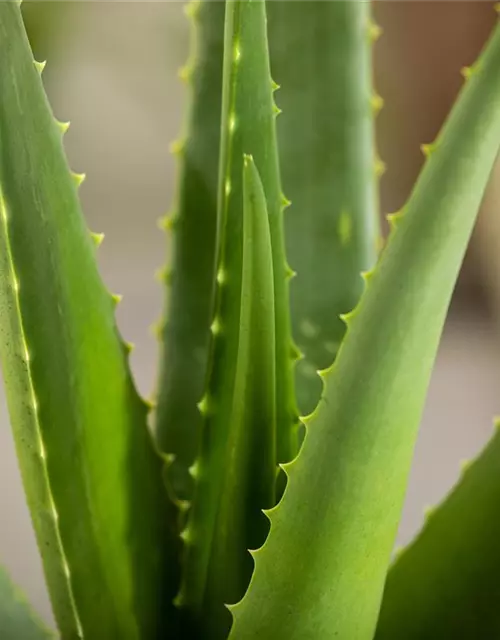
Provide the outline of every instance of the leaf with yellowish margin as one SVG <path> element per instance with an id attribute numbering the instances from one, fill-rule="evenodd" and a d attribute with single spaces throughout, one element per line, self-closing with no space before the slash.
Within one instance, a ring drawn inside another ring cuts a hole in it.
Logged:
<path id="1" fill-rule="evenodd" d="M 135 390 L 127 362 L 128 349 L 119 336 L 114 318 L 115 298 L 105 289 L 97 269 L 94 237 L 87 231 L 76 191 L 82 179 L 70 173 L 63 149 L 62 134 L 65 129 L 51 115 L 40 77 L 41 66 L 34 64 L 17 2 L 0 1 L 0 354 L 13 432 L 23 480 L 57 624 L 63 638 L 121 638 L 125 640 L 155 636 L 170 627 L 174 607 L 168 604 L 177 589 L 177 566 L 172 535 L 173 519 L 162 482 L 162 461 L 154 449 L 146 424 L 147 408 Z"/>

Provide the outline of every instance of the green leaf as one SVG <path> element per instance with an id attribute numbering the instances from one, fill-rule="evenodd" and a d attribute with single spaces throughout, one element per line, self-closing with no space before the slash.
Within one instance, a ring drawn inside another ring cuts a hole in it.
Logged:
<path id="1" fill-rule="evenodd" d="M 192 613 L 199 623 L 198 633 L 207 638 L 226 637 L 231 619 L 223 604 L 241 599 L 250 578 L 253 563 L 246 550 L 262 545 L 268 526 L 260 510 L 273 504 L 277 456 L 290 456 L 294 439 L 293 404 L 286 279 L 286 265 L 283 257 L 282 226 L 282 200 L 279 180 L 275 131 L 275 114 L 267 48 L 265 4 L 249 0 L 231 0 L 226 3 L 221 155 L 218 204 L 219 232 L 216 314 L 211 328 L 213 336 L 207 390 L 199 408 L 205 419 L 201 453 L 191 472 L 197 482 L 189 521 L 183 536 L 186 546 L 185 573 L 178 604 Z M 252 208 L 245 198 L 250 199 L 256 187 L 251 183 L 247 167 L 243 181 L 243 157 L 252 155 L 260 176 L 268 216 L 271 251 L 260 236 L 256 253 L 248 254 L 245 223 Z M 249 259 L 262 262 L 262 267 L 254 265 L 255 282 L 245 276 Z M 261 273 L 266 264 L 268 250 L 272 258 L 272 267 Z M 261 341 L 261 324 L 266 327 L 267 343 Z M 246 354 L 250 344 L 256 347 L 251 360 Z M 256 307 L 261 304 L 263 317 L 255 319 Z M 270 341 L 271 328 L 280 341 Z"/>
<path id="2" fill-rule="evenodd" d="M 0 566 L 0 637 L 4 640 L 47 640 L 54 637 L 30 607 L 25 598 L 11 582 L 4 568 Z"/>
<path id="3" fill-rule="evenodd" d="M 370 3 L 338 0 L 334 2 L 299 0 L 291 2 L 277 0 L 268 4 L 272 78 L 281 86 L 276 98 L 283 112 L 277 123 L 283 187 L 292 204 L 286 213 L 286 236 L 287 256 L 291 266 L 297 274 L 290 286 L 293 338 L 304 357 L 296 367 L 298 404 L 303 415 L 310 413 L 319 401 L 322 384 L 316 372 L 332 364 L 345 332 L 345 326 L 338 315 L 350 311 L 357 303 L 363 289 L 360 273 L 373 267 L 377 253 L 378 229 L 373 114 L 381 99 L 372 93 L 371 33 L 375 29 L 370 20 Z"/>
<path id="4" fill-rule="evenodd" d="M 281 503 L 269 513 L 272 528 L 265 544 L 255 555 L 256 565 L 248 593 L 233 610 L 234 620 L 231 640 L 286 638 L 290 640 L 315 640 L 322 638 L 369 640 L 373 637 L 388 565 L 401 510 L 418 427 L 433 364 L 452 291 L 474 223 L 474 219 L 500 145 L 500 26 L 460 97 L 429 158 L 402 216 L 392 219 L 394 230 L 374 273 L 366 276 L 368 284 L 357 308 L 346 319 L 348 330 L 334 367 L 323 374 L 326 386 L 320 406 L 310 421 L 300 456 L 286 467 L 288 483 Z"/>
<path id="5" fill-rule="evenodd" d="M 222 92 L 222 71 L 225 3 L 208 0 L 194 0 L 188 6 L 193 32 L 193 50 L 190 59 L 180 74 L 188 83 L 191 94 L 190 112 L 187 121 L 187 130 L 180 142 L 173 145 L 173 150 L 179 154 L 180 171 L 177 202 L 171 215 L 164 220 L 167 230 L 172 232 L 173 260 L 166 279 L 167 295 L 166 319 L 162 327 L 162 351 L 156 422 L 157 435 L 160 449 L 176 457 L 167 472 L 175 493 L 182 498 L 188 498 L 192 490 L 188 469 L 198 453 L 202 427 L 202 420 L 196 405 L 203 395 L 213 302 L 217 213 L 217 182 Z"/>
<path id="6" fill-rule="evenodd" d="M 276 363 L 277 461 L 286 462 L 293 458 L 297 450 L 297 430 L 298 422 L 293 385 L 293 351 L 290 333 L 288 282 L 292 274 L 285 257 L 283 223 L 283 210 L 287 203 L 282 193 L 279 174 L 275 119 L 279 111 L 274 103 L 272 92 L 276 89 L 270 74 L 267 39 L 265 5 L 263 0 L 230 0 L 226 5 L 226 19 L 222 132 L 219 192 L 219 217 L 222 230 L 227 225 L 226 233 L 229 239 L 226 243 L 228 259 L 241 261 L 241 246 L 237 243 L 231 246 L 229 240 L 233 234 L 241 233 L 241 205 L 242 201 L 241 166 L 243 154 L 252 154 L 262 180 L 268 210 L 273 257 L 276 327 Z M 237 310 L 239 303 L 239 294 L 236 290 L 233 304 Z"/>
<path id="7" fill-rule="evenodd" d="M 147 407 L 137 394 L 127 364 L 127 349 L 117 333 L 114 316 L 115 301 L 105 288 L 97 271 L 94 242 L 83 221 L 77 194 L 78 178 L 70 174 L 63 150 L 61 126 L 52 118 L 37 68 L 33 62 L 17 2 L 0 2 L 0 353 L 12 426 L 22 475 L 57 623 L 63 638 L 127 638 L 152 637 L 162 629 L 169 612 L 168 597 L 176 591 L 176 566 L 169 541 L 171 520 L 161 476 L 162 462 L 154 449 L 146 425 Z"/>
<path id="8" fill-rule="evenodd" d="M 202 453 L 195 470 L 197 482 L 191 517 L 183 538 L 186 544 L 186 557 L 184 583 L 177 603 L 194 613 L 201 637 L 224 638 L 228 632 L 230 616 L 224 605 L 239 600 L 247 588 L 252 569 L 252 561 L 248 550 L 261 546 L 269 528 L 261 509 L 274 505 L 275 465 L 275 356 L 273 267 L 268 215 L 262 182 L 251 156 L 245 156 L 243 188 L 243 250 L 241 270 L 241 301 L 238 327 L 222 313 L 214 321 L 215 352 L 213 373 L 202 410 L 206 417 L 206 428 Z M 238 340 L 235 364 L 231 368 L 234 378 L 230 396 L 226 392 L 226 371 L 218 368 L 218 360 L 224 348 L 223 343 L 232 339 L 236 331 Z M 226 262 L 228 278 L 235 279 L 236 272 Z M 215 438 L 224 432 L 227 440 L 222 443 Z"/>
<path id="9" fill-rule="evenodd" d="M 458 484 L 442 504 L 428 514 L 424 527 L 413 543 L 399 555 L 388 576 L 376 636 L 377 640 L 400 638 L 409 639 L 450 640 L 458 638 L 500 638 L 500 617 L 498 607 L 500 592 L 498 577 L 500 566 L 500 522 L 496 515 L 500 501 L 500 434 L 498 423 L 494 436 L 476 461 L 467 465 Z"/>

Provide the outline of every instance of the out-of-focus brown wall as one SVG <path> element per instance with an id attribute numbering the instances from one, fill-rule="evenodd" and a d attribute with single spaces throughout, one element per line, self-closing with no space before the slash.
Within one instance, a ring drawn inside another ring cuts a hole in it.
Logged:
<path id="1" fill-rule="evenodd" d="M 475 60 L 498 18 L 491 1 L 426 1 L 389 0 L 375 3 L 375 18 L 383 29 L 383 35 L 375 47 L 375 82 L 377 90 L 386 102 L 377 122 L 380 154 L 387 165 L 387 172 L 381 183 L 382 212 L 390 212 L 400 209 L 408 196 L 424 160 L 420 145 L 434 140 L 464 81 L 460 71 Z M 494 204 L 490 196 L 481 212 L 481 220 L 470 247 L 457 289 L 455 302 L 463 304 L 483 304 L 496 295 L 490 278 L 485 278 L 485 267 L 481 247 L 486 239 L 483 230 L 490 229 L 492 216 L 500 216 L 500 212 L 493 212 Z M 500 230 L 496 237 L 500 243 Z"/>

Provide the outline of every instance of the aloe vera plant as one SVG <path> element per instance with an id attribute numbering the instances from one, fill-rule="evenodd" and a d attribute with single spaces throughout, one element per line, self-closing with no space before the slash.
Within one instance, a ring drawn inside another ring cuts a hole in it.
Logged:
<path id="1" fill-rule="evenodd" d="M 161 223 L 173 241 L 174 253 L 165 271 L 166 313 L 159 327 L 161 354 L 156 408 L 145 404 L 134 388 L 128 362 L 129 349 L 117 331 L 113 312 L 119 299 L 108 292 L 99 277 L 95 255 L 102 237 L 87 230 L 77 197 L 81 178 L 70 172 L 63 150 L 64 125 L 54 120 L 43 89 L 40 63 L 34 63 L 17 1 L 0 2 L 0 355 L 17 454 L 59 634 L 63 639 L 222 639 L 357 640 L 413 638 L 499 638 L 497 508 L 500 491 L 498 432 L 415 540 L 391 567 L 390 560 L 425 395 L 451 295 L 486 184 L 500 148 L 500 27 L 496 28 L 477 63 L 467 71 L 463 90 L 436 141 L 424 147 L 426 164 L 404 209 L 390 217 L 391 234 L 379 257 L 377 179 L 383 169 L 374 145 L 374 119 L 382 103 L 371 83 L 371 49 L 379 33 L 365 2 L 231 0 L 194 2 L 187 7 L 195 38 L 191 58 L 181 74 L 192 91 L 183 137 L 172 147 L 179 160 L 178 192 L 171 215 Z M 2 571 L 0 575 L 0 638 L 10 640 L 52 637 Z M 148 432 L 147 412 L 154 411 L 155 434 Z"/>

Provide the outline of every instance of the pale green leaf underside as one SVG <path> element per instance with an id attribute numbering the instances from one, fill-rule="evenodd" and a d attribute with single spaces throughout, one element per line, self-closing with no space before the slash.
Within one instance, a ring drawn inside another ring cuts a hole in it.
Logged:
<path id="1" fill-rule="evenodd" d="M 146 407 L 135 391 L 128 367 L 126 349 L 116 330 L 113 298 L 103 285 L 96 266 L 95 247 L 81 214 L 75 181 L 68 168 L 63 149 L 61 128 L 52 116 L 28 43 L 17 2 L 0 1 L 0 352 L 10 414 L 21 471 L 57 623 L 64 638 L 137 638 L 158 633 L 168 615 L 163 599 L 175 592 L 176 585 L 170 540 L 168 506 L 161 478 L 161 461 L 154 450 L 146 425 Z"/>
<path id="2" fill-rule="evenodd" d="M 478 208 L 500 144 L 500 31 L 499 27 L 445 126 L 401 218 L 393 221 L 393 233 L 354 313 L 347 318 L 348 331 L 333 369 L 325 373 L 325 390 L 318 409 L 309 424 L 300 456 L 287 467 L 288 483 L 282 502 L 270 513 L 271 531 L 265 546 L 256 553 L 256 566 L 248 594 L 234 609 L 234 624 L 230 640 L 286 638 L 290 640 L 336 639 L 341 640 L 370 640 L 374 634 L 386 573 L 399 520 L 415 440 L 430 375 L 448 305 Z"/>
<path id="3" fill-rule="evenodd" d="M 24 596 L 11 582 L 7 573 L 3 567 L 0 567 L 0 637 L 3 640 L 49 640 L 54 638 L 54 634 L 49 631 L 31 608 Z"/>

